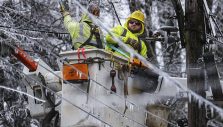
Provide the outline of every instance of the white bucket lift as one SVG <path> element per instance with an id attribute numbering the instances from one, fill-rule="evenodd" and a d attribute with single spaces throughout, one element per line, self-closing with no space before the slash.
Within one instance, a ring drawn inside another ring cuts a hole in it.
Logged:
<path id="1" fill-rule="evenodd" d="M 62 59 L 66 59 L 70 64 L 78 63 L 78 59 L 84 59 L 84 55 L 87 59 L 91 58 L 104 59 L 103 63 L 88 63 L 88 72 L 90 80 L 89 84 L 89 95 L 86 94 L 88 87 L 88 82 L 81 83 L 73 82 L 74 83 L 63 82 L 62 87 L 62 94 L 63 98 L 61 108 L 61 127 L 74 126 L 91 126 L 93 125 L 103 127 L 107 124 L 116 127 L 136 127 L 145 126 L 146 114 L 146 106 L 148 102 L 151 98 L 162 96 L 175 96 L 179 89 L 173 85 L 162 85 L 158 93 L 154 94 L 146 93 L 135 87 L 136 86 L 141 86 L 147 82 L 144 79 L 133 75 L 128 77 L 128 95 L 125 99 L 124 92 L 124 81 L 119 79 L 117 75 L 115 76 L 114 80 L 116 88 L 116 94 L 108 91 L 111 89 L 112 82 L 112 78 L 110 76 L 110 72 L 112 69 L 111 65 L 111 61 L 104 60 L 112 58 L 111 54 L 99 49 L 90 49 L 85 51 L 83 56 L 82 51 L 80 54 L 76 51 L 72 51 L 61 53 Z M 126 64 L 128 61 L 124 58 L 116 56 L 113 56 L 114 60 L 118 61 L 122 64 Z M 162 84 L 166 84 L 167 80 L 165 78 Z M 61 64 L 61 70 L 63 70 L 63 66 Z M 126 113 L 125 110 L 125 106 L 127 106 Z M 182 82 L 186 81 L 184 78 Z"/>
<path id="2" fill-rule="evenodd" d="M 175 82 L 176 82 L 186 89 L 187 87 L 186 78 L 171 77 L 169 78 L 165 77 L 160 87 L 150 87 L 149 78 L 151 78 L 144 73 L 140 75 L 135 73 L 131 75 L 126 76 L 128 80 L 124 80 L 123 75 L 118 68 L 114 67 L 112 60 L 120 63 L 116 65 L 123 65 L 128 63 L 128 60 L 122 57 L 112 55 L 104 50 L 96 49 L 89 49 L 79 54 L 77 51 L 70 51 L 61 53 L 62 59 L 67 62 L 65 67 L 59 60 L 60 67 L 60 71 L 53 71 L 45 62 L 40 59 L 38 62 L 39 65 L 36 70 L 30 73 L 28 68 L 24 67 L 23 73 L 32 77 L 32 78 L 27 85 L 27 92 L 31 95 L 46 101 L 45 99 L 41 82 L 37 83 L 35 80 L 40 80 L 38 76 L 40 72 L 44 78 L 47 87 L 60 95 L 62 94 L 62 98 L 55 95 L 55 102 L 62 100 L 61 105 L 57 106 L 56 109 L 61 115 L 61 127 L 74 126 L 84 127 L 91 126 L 100 126 L 98 127 L 109 125 L 116 127 L 135 127 L 146 126 L 146 123 L 150 125 L 159 126 L 161 122 L 159 118 L 155 118 L 149 113 L 161 114 L 163 119 L 167 118 L 168 112 L 156 106 L 155 101 L 158 99 L 165 97 L 172 97 L 187 98 L 187 92 L 177 87 Z M 49 112 L 51 108 L 48 103 L 40 103 L 32 98 L 28 98 L 28 106 L 31 116 L 37 118 L 44 118 Z M 64 73 L 67 66 L 69 74 L 78 75 L 78 77 L 72 76 L 76 78 L 83 77 L 84 82 L 77 81 L 70 83 L 66 81 L 61 81 L 60 77 L 66 80 Z M 82 73 L 73 69 L 73 66 L 81 70 L 81 66 L 74 66 L 73 64 L 81 63 L 84 59 L 87 60 L 87 67 L 89 68 Z M 112 77 L 109 75 L 111 70 L 115 71 L 116 75 L 114 78 L 114 82 L 116 89 L 116 93 L 112 93 L 110 90 L 112 85 Z M 210 89 L 206 91 L 207 97 L 211 99 L 213 95 Z M 128 94 L 125 94 L 124 86 L 125 83 L 128 87 Z M 155 108 L 150 106 L 146 111 L 146 106 L 155 104 Z M 163 123 L 164 127 L 166 127 L 167 123 Z M 222 80 L 221 82 L 221 88 L 223 85 Z M 152 92 L 149 90 L 153 88 Z M 72 66 L 71 70 L 68 69 Z"/>
<path id="3" fill-rule="evenodd" d="M 40 59 L 36 60 L 39 65 L 38 64 L 37 70 L 33 72 L 29 72 L 29 69 L 26 67 L 24 67 L 23 73 L 35 80 L 29 80 L 27 84 L 27 81 L 24 81 L 27 85 L 27 93 L 32 96 L 36 97 L 43 100 L 47 100 L 44 95 L 43 88 L 40 80 L 38 77 L 39 73 L 41 73 L 42 74 L 44 78 L 48 88 L 56 92 L 60 92 L 62 88 L 59 78 L 50 72 L 48 71 L 53 71 L 43 60 Z M 44 103 L 36 100 L 32 98 L 28 98 L 28 108 L 30 111 L 31 116 L 35 118 L 41 118 L 45 116 L 49 112 L 51 108 L 49 104 L 50 103 Z M 54 73 L 60 77 L 61 72 L 59 71 L 54 71 Z M 59 100 L 54 100 L 56 101 L 60 100 L 58 99 Z M 57 97 L 56 95 L 55 97 Z M 58 110 L 60 110 L 59 108 Z"/>

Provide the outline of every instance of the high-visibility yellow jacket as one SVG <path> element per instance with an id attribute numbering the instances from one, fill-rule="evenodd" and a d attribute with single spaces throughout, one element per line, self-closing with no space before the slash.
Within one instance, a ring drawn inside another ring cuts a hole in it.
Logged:
<path id="1" fill-rule="evenodd" d="M 141 43 L 141 50 L 139 51 L 136 50 L 138 49 L 133 49 L 144 57 L 147 58 L 147 48 L 144 41 L 140 40 L 140 42 L 138 36 L 142 34 L 143 34 L 144 30 L 144 25 L 142 22 L 142 30 L 138 33 L 132 33 L 132 32 L 128 30 L 127 25 L 129 24 L 127 24 L 130 19 L 128 18 L 124 25 L 124 26 L 119 25 L 113 28 L 112 28 L 111 32 L 117 37 L 125 43 L 126 43 L 128 38 L 130 38 L 138 41 L 138 43 Z M 118 43 L 114 40 L 110 34 L 107 34 L 106 36 L 106 40 L 107 44 L 113 45 L 113 46 L 117 47 L 117 45 Z M 106 50 L 113 50 L 108 46 L 106 46 Z M 122 55 L 124 54 L 118 53 L 120 52 L 115 51 L 115 54 Z M 122 51 L 129 56 L 130 54 L 127 52 L 123 50 Z M 129 47 L 134 48 L 131 45 L 127 44 Z M 126 31 L 125 35 L 123 35 L 124 31 Z M 119 50 L 122 47 L 118 47 Z"/>
<path id="2" fill-rule="evenodd" d="M 84 14 L 81 19 L 80 22 L 77 22 L 71 19 L 73 18 L 71 17 L 68 12 L 67 15 L 64 16 L 64 23 L 65 27 L 69 32 L 71 36 L 73 45 L 75 49 L 79 48 L 82 44 L 88 40 L 91 34 L 92 27 L 90 26 L 95 26 L 90 18 L 87 14 Z M 97 43 L 95 35 L 93 33 L 92 38 L 87 45 L 83 46 L 85 48 L 98 48 L 97 45 Z M 98 32 L 99 32 L 101 43 L 102 41 L 102 45 L 104 45 L 103 36 L 102 32 L 98 27 L 94 30 Z"/>

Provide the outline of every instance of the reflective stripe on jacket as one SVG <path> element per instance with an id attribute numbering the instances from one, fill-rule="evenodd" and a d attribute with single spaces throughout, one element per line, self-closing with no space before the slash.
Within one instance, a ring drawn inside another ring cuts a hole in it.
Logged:
<path id="1" fill-rule="evenodd" d="M 80 22 L 73 21 L 71 16 L 70 15 L 66 15 L 64 18 L 64 24 L 66 29 L 67 29 L 71 36 L 73 45 L 76 50 L 78 48 L 90 37 L 91 33 L 91 29 L 90 25 L 93 25 L 92 21 L 90 19 L 86 13 L 85 15 L 83 15 L 80 21 Z M 85 45 L 84 48 L 96 48 L 98 47 L 92 46 L 93 45 L 97 45 L 96 38 L 93 34 L 91 41 L 89 42 L 90 44 L 88 45 Z M 103 36 L 101 30 L 99 30 L 101 41 L 103 44 Z"/>

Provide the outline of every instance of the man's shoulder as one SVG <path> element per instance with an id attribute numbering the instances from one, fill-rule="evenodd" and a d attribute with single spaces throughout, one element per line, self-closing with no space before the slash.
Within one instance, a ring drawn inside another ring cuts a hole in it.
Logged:
<path id="1" fill-rule="evenodd" d="M 122 31 L 125 29 L 123 26 L 119 25 L 116 26 L 111 29 L 115 30 Z"/>

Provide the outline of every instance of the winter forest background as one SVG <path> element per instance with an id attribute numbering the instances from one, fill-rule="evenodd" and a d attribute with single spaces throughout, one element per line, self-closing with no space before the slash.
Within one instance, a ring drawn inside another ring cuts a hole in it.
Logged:
<path id="1" fill-rule="evenodd" d="M 71 40 L 69 35 L 63 25 L 63 19 L 59 9 L 59 0 L 0 0 L 0 45 L 8 44 L 21 47 L 34 58 L 42 58 L 49 66 L 55 70 L 60 70 L 56 62 L 60 52 L 63 51 L 71 50 Z M 125 21 L 129 14 L 135 10 L 142 10 L 146 16 L 146 31 L 142 37 L 143 38 L 151 37 L 151 32 L 158 31 L 161 27 L 165 25 L 166 20 L 176 15 L 172 4 L 171 0 L 89 0 L 78 0 L 83 7 L 87 7 L 90 1 L 97 1 L 101 9 L 101 14 L 99 18 L 109 29 L 119 24 L 115 11 L 116 10 L 118 17 L 123 25 Z M 180 46 L 180 41 L 172 43 L 167 43 L 156 41 L 150 41 L 146 40 L 148 46 L 151 47 L 148 53 L 148 60 L 163 71 L 174 77 L 187 77 L 186 72 L 186 62 L 185 49 Z M 4 89 L 0 89 L 0 127 L 10 127 L 37 126 L 42 122 L 31 117 L 27 108 L 26 107 L 27 96 L 21 95 L 15 92 L 12 92 Z M 15 69 L 23 70 L 23 64 L 11 55 L 9 53 L 8 49 L 2 46 L 1 45 L 0 55 L 1 53 L 0 62 L 0 85 L 23 91 L 26 91 L 22 79 L 23 76 Z M 211 10 L 221 30 L 223 29 L 223 0 L 208 0 L 209 7 Z M 221 80 L 223 73 L 223 45 L 217 42 L 216 46 L 217 50 L 216 55 L 216 62 Z M 74 0 L 69 0 L 70 12 L 74 20 L 79 21 L 80 17 L 83 12 L 82 9 L 75 4 Z M 174 112 L 178 112 L 180 111 L 176 108 L 173 113 L 172 120 L 176 122 L 176 116 L 174 116 Z M 223 126 L 217 119 L 214 125 L 219 126 Z M 176 19 L 173 19 L 175 26 L 178 26 Z M 183 6 L 185 1 L 181 0 Z"/>

